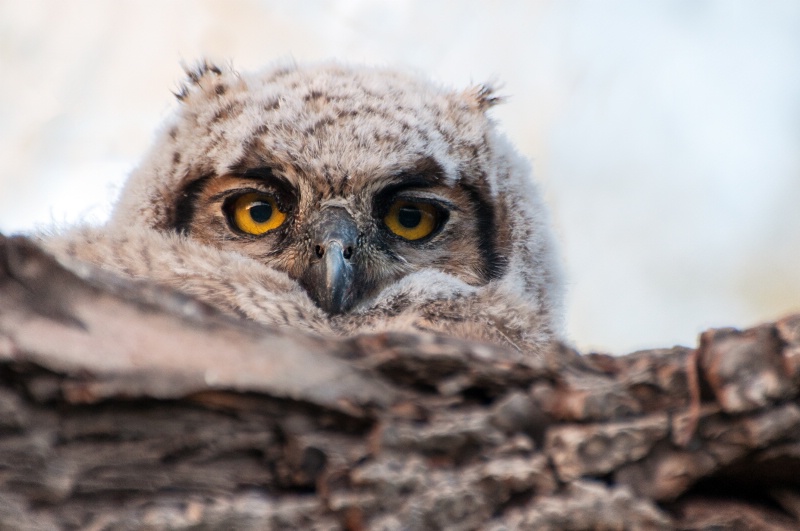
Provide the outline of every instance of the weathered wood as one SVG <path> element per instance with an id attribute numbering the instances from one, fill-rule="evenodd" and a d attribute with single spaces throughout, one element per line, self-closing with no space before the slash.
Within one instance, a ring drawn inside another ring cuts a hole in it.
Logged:
<path id="1" fill-rule="evenodd" d="M 345 338 L 320 338 L 229 319 L 181 295 L 89 270 L 71 274 L 24 238 L 0 239 L 0 529 L 736 529 L 797 529 L 800 525 L 800 315 L 749 330 L 713 330 L 702 334 L 699 347 L 643 351 L 626 356 L 582 355 L 556 344 L 545 358 L 435 335 L 391 333 Z"/>

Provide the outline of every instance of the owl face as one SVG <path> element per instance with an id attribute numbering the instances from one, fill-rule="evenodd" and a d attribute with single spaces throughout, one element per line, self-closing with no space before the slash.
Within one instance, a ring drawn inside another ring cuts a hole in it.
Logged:
<path id="1" fill-rule="evenodd" d="M 475 201 L 468 189 L 443 183 L 443 171 L 432 158 L 422 158 L 402 169 L 391 169 L 378 174 L 341 176 L 335 180 L 328 180 L 307 170 L 300 172 L 269 160 L 269 153 L 259 153 L 260 164 L 221 175 L 211 175 L 192 182 L 178 207 L 174 228 L 209 245 L 244 254 L 286 273 L 301 284 L 317 304 L 330 313 L 345 312 L 370 299 L 405 275 L 427 268 L 443 271 L 473 285 L 487 283 L 493 271 L 492 257 L 481 248 L 481 226 L 492 216 L 479 201 Z"/>
<path id="2" fill-rule="evenodd" d="M 174 231 L 211 246 L 245 255 L 286 273 L 302 285 L 316 304 L 331 314 L 347 312 L 367 303 L 384 289 L 411 273 L 428 269 L 444 272 L 471 286 L 480 286 L 503 273 L 511 231 L 504 219 L 506 209 L 495 200 L 493 155 L 486 142 L 491 125 L 484 112 L 491 97 L 477 88 L 461 93 L 447 91 L 418 78 L 391 71 L 350 68 L 336 64 L 273 69 L 261 74 L 243 75 L 204 64 L 189 73 L 190 81 L 180 92 L 181 108 L 142 168 L 131 178 L 115 213 L 116 223 L 147 225 L 160 231 Z"/>

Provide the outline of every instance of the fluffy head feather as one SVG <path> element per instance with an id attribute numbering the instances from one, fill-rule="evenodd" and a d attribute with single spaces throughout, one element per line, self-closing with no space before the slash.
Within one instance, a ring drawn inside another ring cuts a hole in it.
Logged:
<path id="1" fill-rule="evenodd" d="M 489 339 L 514 335 L 513 343 L 546 341 L 557 327 L 561 303 L 561 279 L 546 211 L 527 165 L 500 133 L 486 113 L 499 99 L 487 84 L 455 92 L 399 70 L 347 66 L 337 63 L 274 66 L 257 73 L 241 73 L 205 62 L 187 71 L 187 79 L 176 95 L 181 103 L 141 165 L 128 180 L 106 232 L 146 231 L 180 236 L 218 250 L 241 254 L 306 286 L 305 268 L 313 259 L 313 232 L 327 223 L 324 211 L 342 212 L 358 233 L 358 268 L 356 302 L 344 307 L 344 315 L 329 317 L 331 327 L 350 332 L 360 326 L 391 327 L 390 319 L 402 315 L 398 322 L 416 321 L 416 327 L 441 329 Z M 228 197 L 252 188 L 276 198 L 275 207 L 286 211 L 287 220 L 280 228 L 257 238 L 232 231 Z M 392 237 L 386 229 L 386 205 L 404 194 L 448 211 L 433 236 L 414 242 Z"/>

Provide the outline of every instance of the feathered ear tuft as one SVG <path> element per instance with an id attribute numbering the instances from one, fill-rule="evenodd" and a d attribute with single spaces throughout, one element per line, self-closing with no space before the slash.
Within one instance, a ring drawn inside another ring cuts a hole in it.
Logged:
<path id="1" fill-rule="evenodd" d="M 209 90 L 218 95 L 224 94 L 227 85 L 220 80 L 227 74 L 236 74 L 232 67 L 228 65 L 221 67 L 214 63 L 210 62 L 204 58 L 191 65 L 184 63 L 181 64 L 187 78 L 180 84 L 179 89 L 173 93 L 179 101 L 184 101 L 193 92 L 197 90 L 209 92 Z"/>
<path id="2" fill-rule="evenodd" d="M 500 103 L 504 102 L 506 98 L 496 93 L 501 88 L 492 82 L 477 85 L 467 89 L 464 94 L 470 103 L 476 107 L 480 111 L 484 111 Z"/>

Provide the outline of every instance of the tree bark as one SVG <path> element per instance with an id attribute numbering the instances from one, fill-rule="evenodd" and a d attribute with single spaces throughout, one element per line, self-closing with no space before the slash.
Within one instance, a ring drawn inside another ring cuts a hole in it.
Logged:
<path id="1" fill-rule="evenodd" d="M 387 333 L 338 339 L 321 338 L 230 319 L 184 296 L 147 284 L 130 282 L 92 270 L 69 272 L 25 238 L 0 238 L 0 529 L 687 529 L 800 529 L 800 314 L 748 330 L 721 329 L 704 332 L 696 349 L 679 347 L 638 352 L 626 356 L 580 355 L 565 345 L 554 344 L 545 359 L 438 335 Z"/>

